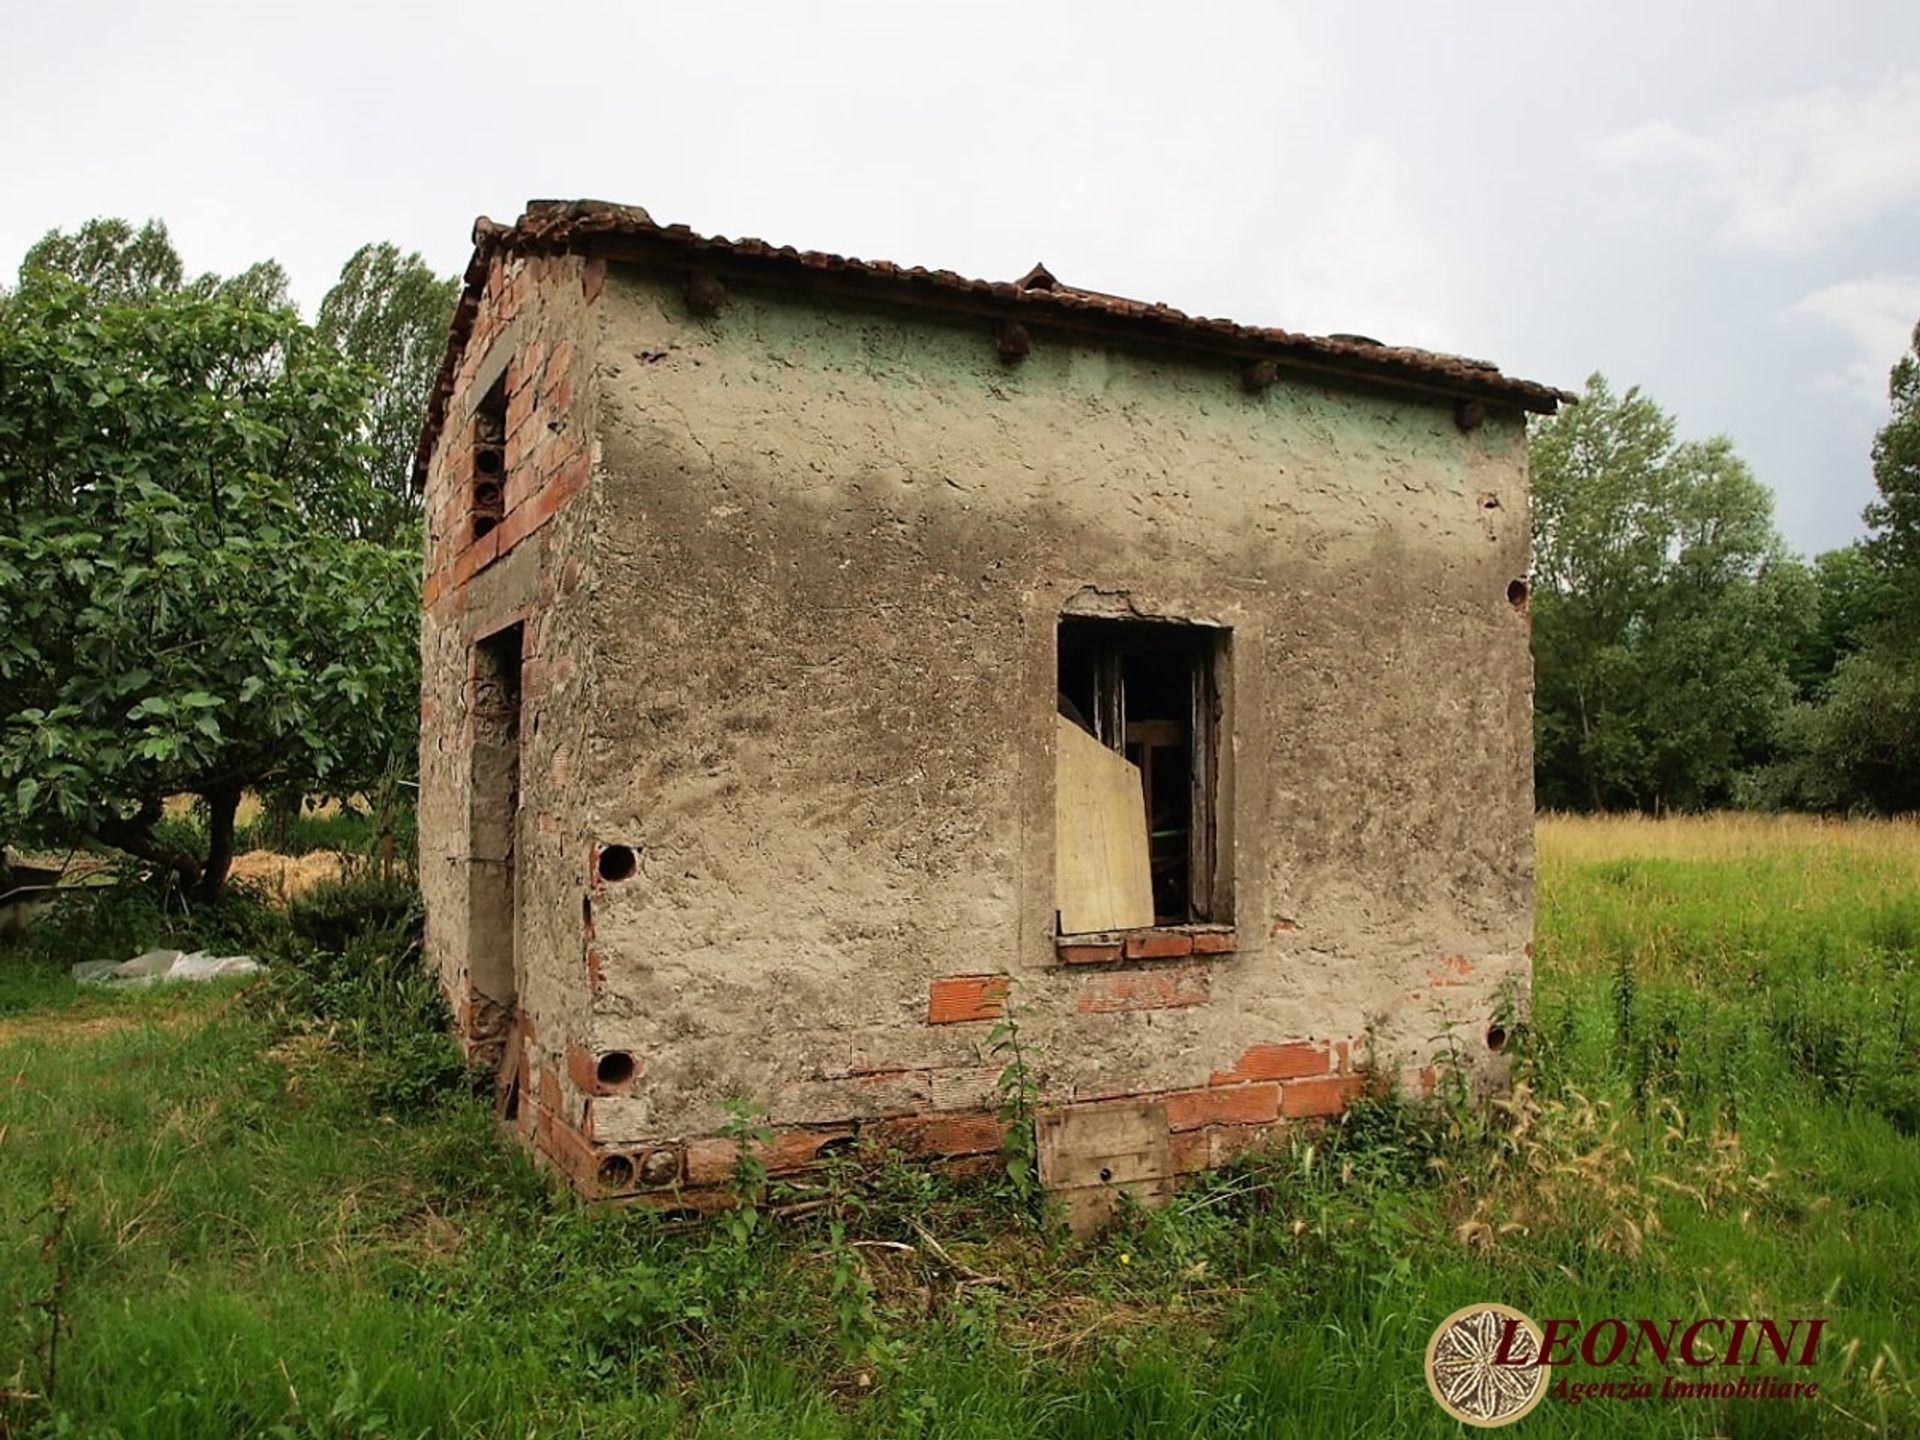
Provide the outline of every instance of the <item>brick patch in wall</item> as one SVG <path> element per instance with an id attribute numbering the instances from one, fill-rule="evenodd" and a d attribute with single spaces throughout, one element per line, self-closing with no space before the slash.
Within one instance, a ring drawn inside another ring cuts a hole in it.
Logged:
<path id="1" fill-rule="evenodd" d="M 1231 926 L 1202 925 L 1152 927 L 1134 930 L 1083 933 L 1055 936 L 1056 961 L 1064 965 L 1106 964 L 1126 959 L 1142 961 L 1230 955 L 1237 949 L 1236 933 Z"/>
<path id="2" fill-rule="evenodd" d="M 1286 1133 L 1284 1125 L 1211 1125 L 1170 1135 L 1171 1160 L 1176 1174 L 1190 1174 L 1221 1167 L 1254 1151 L 1273 1144 Z"/>
<path id="3" fill-rule="evenodd" d="M 1441 956 L 1437 967 L 1428 974 L 1428 985 L 1435 988 L 1465 985 L 1474 974 L 1476 967 L 1466 955 L 1450 954 Z"/>
<path id="4" fill-rule="evenodd" d="M 741 1146 L 735 1140 L 718 1136 L 607 1145 L 591 1139 L 590 1115 L 577 1124 L 568 1119 L 568 1099 L 552 1066 L 541 1066 L 537 1096 L 524 1096 L 517 1125 L 536 1153 L 585 1193 L 673 1209 L 708 1210 L 727 1205 Z M 1288 1119 L 1310 1120 L 1335 1115 L 1365 1090 L 1363 1076 L 1322 1075 L 1284 1082 L 1256 1081 L 1130 1096 L 1120 1108 L 1147 1118 L 1166 1144 L 1154 1166 L 1165 1166 L 1165 1182 L 1141 1193 L 1164 1194 L 1177 1177 L 1223 1165 L 1282 1136 Z M 755 1150 L 770 1176 L 792 1176 L 819 1164 L 827 1152 L 867 1139 L 955 1177 L 992 1173 L 1005 1129 L 996 1113 L 982 1109 L 904 1114 L 876 1120 L 786 1126 Z M 1115 1101 L 1076 1101 L 1047 1113 L 1057 1118 L 1113 1110 Z M 1161 1143 L 1148 1134 L 1149 1149 Z"/>
<path id="5" fill-rule="evenodd" d="M 1365 1092 L 1367 1081 L 1363 1076 L 1329 1076 L 1324 1078 L 1293 1081 L 1283 1086 L 1281 1098 L 1281 1114 L 1289 1118 L 1325 1117 L 1338 1114 Z"/>
<path id="6" fill-rule="evenodd" d="M 1330 1074 L 1333 1069 L 1333 1055 L 1325 1044 L 1299 1042 L 1284 1044 L 1257 1044 L 1246 1050 L 1230 1070 L 1213 1072 L 1209 1081 L 1211 1085 L 1222 1086 L 1257 1080 L 1277 1081 Z"/>
<path id="7" fill-rule="evenodd" d="M 1189 1130 L 1212 1124 L 1246 1125 L 1272 1123 L 1280 1117 L 1281 1086 L 1271 1083 L 1254 1084 L 1176 1092 L 1165 1097 L 1168 1129 L 1172 1131 Z"/>
<path id="8" fill-rule="evenodd" d="M 1190 933 L 1160 930 L 1146 930 L 1131 933 L 1125 938 L 1125 954 L 1130 959 L 1180 958 L 1193 953 L 1193 937 Z"/>
<path id="9" fill-rule="evenodd" d="M 853 1124 L 789 1129 L 776 1132 L 768 1144 L 756 1146 L 753 1152 L 771 1176 L 792 1174 L 817 1160 L 822 1150 L 832 1144 L 852 1139 L 858 1132 Z M 686 1179 L 689 1186 L 730 1184 L 742 1150 L 737 1141 L 722 1137 L 694 1140 L 686 1146 Z"/>
<path id="10" fill-rule="evenodd" d="M 1102 964 L 1120 960 L 1124 953 L 1124 943 L 1118 941 L 1107 943 L 1068 943 L 1068 937 L 1062 937 L 1056 944 L 1056 957 L 1062 964 Z"/>
<path id="11" fill-rule="evenodd" d="M 997 1116 L 989 1113 L 961 1113 L 898 1117 L 869 1122 L 862 1129 L 862 1133 L 889 1147 L 917 1157 L 952 1156 L 992 1152 L 999 1149 L 1004 1128 Z"/>
<path id="12" fill-rule="evenodd" d="M 1210 994 L 1210 973 L 1204 968 L 1191 967 L 1172 970 L 1154 970 L 1105 974 L 1089 980 L 1080 991 L 1077 1008 L 1081 1014 L 1100 1014 L 1127 1011 L 1174 1008 L 1207 1004 Z"/>
<path id="13" fill-rule="evenodd" d="M 947 1024 L 994 1020 L 1004 1017 L 1011 979 L 1004 975 L 968 975 L 946 977 L 933 981 L 930 987 L 927 1024 Z"/>

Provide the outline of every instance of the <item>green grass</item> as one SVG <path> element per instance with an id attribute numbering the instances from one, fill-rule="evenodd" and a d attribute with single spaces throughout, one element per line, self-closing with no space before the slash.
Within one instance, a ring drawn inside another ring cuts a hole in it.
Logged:
<path id="1" fill-rule="evenodd" d="M 1023 1226 L 1009 1196 L 948 1187 L 885 1157 L 855 1157 L 821 1179 L 803 1216 L 687 1226 L 575 1204 L 506 1147 L 437 1030 L 437 1002 L 413 963 L 404 898 L 375 886 L 308 897 L 285 919 L 244 900 L 189 917 L 117 900 L 55 921 L 28 948 L 0 952 L 0 1387 L 41 1397 L 0 1402 L 0 1435 L 1023 1437 L 1460 1435 L 1428 1398 L 1419 1363 L 1434 1323 L 1461 1304 L 1498 1298 L 1537 1316 L 1753 1314 L 1829 1316 L 1818 1404 L 1542 1405 L 1514 1434 L 1750 1436 L 1914 1433 L 1913 1330 L 1920 1308 L 1920 1146 L 1911 1091 L 1920 918 L 1915 850 L 1780 831 L 1749 847 L 1698 844 L 1691 853 L 1584 853 L 1590 834 L 1553 821 L 1543 848 L 1534 1024 L 1521 1041 L 1524 1089 L 1510 1107 L 1365 1105 L 1344 1128 L 1228 1173 L 1083 1248 Z M 102 996 L 63 979 L 71 959 L 128 952 L 161 933 L 242 942 L 277 962 L 269 983 Z"/>

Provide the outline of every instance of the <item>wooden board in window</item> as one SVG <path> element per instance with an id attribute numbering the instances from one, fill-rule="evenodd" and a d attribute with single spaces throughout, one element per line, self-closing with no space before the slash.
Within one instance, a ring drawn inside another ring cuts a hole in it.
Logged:
<path id="1" fill-rule="evenodd" d="M 1056 716 L 1056 906 L 1061 934 L 1151 927 L 1155 920 L 1141 774 L 1138 767 L 1063 716 Z"/>

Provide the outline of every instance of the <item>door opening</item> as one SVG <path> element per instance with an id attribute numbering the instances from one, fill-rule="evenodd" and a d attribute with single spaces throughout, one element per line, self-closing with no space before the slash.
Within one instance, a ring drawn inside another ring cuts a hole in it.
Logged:
<path id="1" fill-rule="evenodd" d="M 474 649 L 469 827 L 471 876 L 469 929 L 469 973 L 477 1011 L 484 1008 L 491 1023 L 481 1026 L 484 1038 L 503 1037 L 516 1012 L 518 995 L 517 932 L 517 847 L 519 826 L 523 624 L 516 623 L 481 640 Z"/>

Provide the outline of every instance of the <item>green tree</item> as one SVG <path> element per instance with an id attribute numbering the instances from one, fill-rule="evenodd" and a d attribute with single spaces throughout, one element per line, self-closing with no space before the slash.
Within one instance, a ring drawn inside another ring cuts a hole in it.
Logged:
<path id="1" fill-rule="evenodd" d="M 1635 387 L 1619 395 L 1596 373 L 1578 404 L 1538 429 L 1533 446 L 1537 787 L 1542 804 L 1578 808 L 1692 809 L 1729 801 L 1742 774 L 1765 760 L 1780 713 L 1792 696 L 1791 661 L 1810 583 L 1806 571 L 1788 556 L 1773 526 L 1771 497 L 1723 438 L 1680 443 L 1673 420 Z"/>
<path id="2" fill-rule="evenodd" d="M 42 281 L 71 281 L 103 300 L 136 305 L 171 296 L 246 298 L 268 307 L 287 304 L 287 275 L 276 261 L 259 262 L 231 278 L 206 273 L 189 281 L 164 222 L 152 218 L 137 230 L 125 219 L 104 217 L 89 220 L 71 235 L 57 229 L 48 232 L 26 252 L 19 271 L 20 289 L 29 291 Z"/>
<path id="3" fill-rule="evenodd" d="M 1888 387 L 1892 414 L 1873 442 L 1872 462 L 1878 497 L 1863 513 L 1871 534 L 1836 565 L 1832 607 L 1846 637 L 1816 704 L 1802 707 L 1789 726 L 1785 793 L 1792 802 L 1819 808 L 1861 808 L 1889 812 L 1920 810 L 1920 327 L 1916 326 L 1909 349 L 1893 366 Z"/>
<path id="4" fill-rule="evenodd" d="M 361 441 L 368 377 L 315 337 L 292 313 L 216 287 L 205 297 L 84 287 L 43 272 L 8 303 L 0 345 L 0 615 L 0 834 L 28 842 L 100 841 L 150 860 L 204 896 L 220 889 L 231 853 L 235 812 L 243 789 L 288 785 L 335 795 L 370 784 L 409 755 L 417 710 L 416 557 L 412 551 L 348 538 L 339 519 L 364 507 Z M 206 801 L 211 839 L 203 854 L 169 846 L 158 826 L 165 799 L 184 792 Z"/>
<path id="5" fill-rule="evenodd" d="M 1890 579 L 1911 599 L 1920 593 L 1920 326 L 1917 322 L 1907 350 L 1892 367 L 1889 380 L 1890 420 L 1877 434 L 1872 450 L 1872 463 L 1879 499 L 1867 507 L 1864 517 L 1873 534 L 1867 546 Z M 1908 608 L 1904 618 L 1920 626 L 1920 618 Z"/>
<path id="6" fill-rule="evenodd" d="M 372 369 L 378 377 L 368 418 L 366 440 L 373 509 L 360 524 L 362 532 L 392 541 L 419 517 L 419 501 L 412 488 L 413 463 L 430 391 L 442 360 L 458 290 L 457 280 L 436 276 L 417 253 L 403 254 L 390 242 L 365 245 L 346 262 L 338 281 L 321 302 L 316 321 L 316 333 L 346 356 Z"/>
<path id="7" fill-rule="evenodd" d="M 1805 701 L 1822 699 L 1840 662 L 1863 646 L 1890 611 L 1891 594 L 1886 573 L 1864 543 L 1856 543 L 1817 555 L 1809 571 L 1813 589 L 1793 673 L 1798 697 Z"/>

